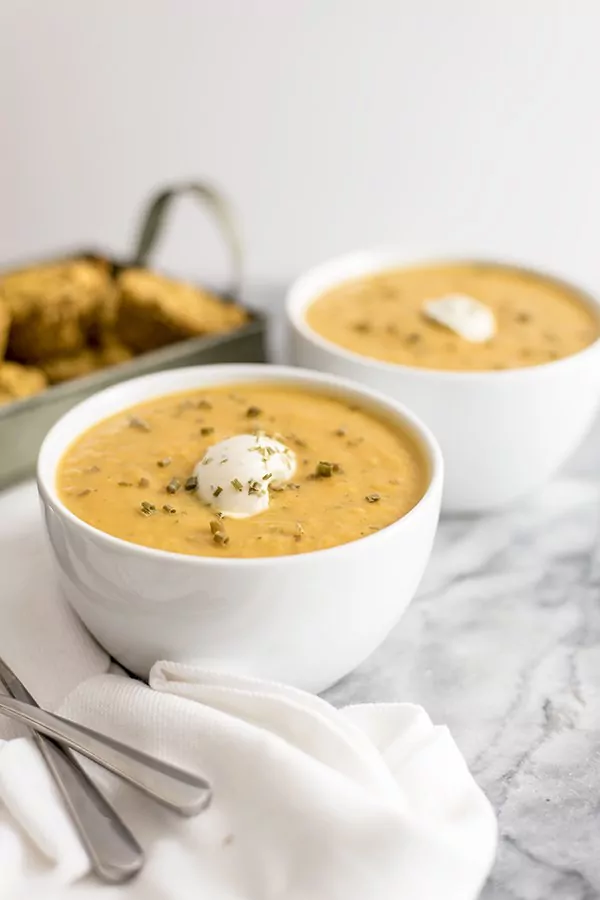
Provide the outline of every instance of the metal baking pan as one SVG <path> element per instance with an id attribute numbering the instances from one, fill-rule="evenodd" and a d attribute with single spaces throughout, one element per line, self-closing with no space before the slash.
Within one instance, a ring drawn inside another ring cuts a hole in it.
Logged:
<path id="1" fill-rule="evenodd" d="M 250 309 L 251 320 L 239 330 L 222 335 L 209 335 L 175 343 L 97 372 L 48 388 L 41 394 L 0 407 L 0 489 L 31 476 L 34 471 L 39 449 L 47 431 L 70 408 L 94 393 L 124 380 L 162 370 L 192 365 L 239 362 L 264 362 L 266 358 L 266 330 L 264 316 Z M 173 199 L 182 194 L 192 194 L 213 214 L 230 251 L 233 275 L 231 284 L 226 291 L 215 291 L 225 302 L 240 301 L 242 289 L 242 252 L 233 219 L 224 200 L 215 189 L 205 184 L 190 183 L 167 188 L 152 197 L 143 215 L 135 250 L 128 261 L 112 259 L 110 255 L 86 251 L 57 254 L 56 258 L 100 257 L 110 263 L 116 271 L 126 266 L 147 266 L 149 257 L 164 227 Z M 18 266 L 23 268 L 35 262 Z"/>

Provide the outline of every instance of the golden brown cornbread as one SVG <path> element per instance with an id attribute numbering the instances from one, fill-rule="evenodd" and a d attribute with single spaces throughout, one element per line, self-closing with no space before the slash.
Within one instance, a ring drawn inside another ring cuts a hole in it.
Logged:
<path id="1" fill-rule="evenodd" d="M 10 320 L 11 318 L 9 309 L 7 304 L 0 299 L 0 360 L 2 360 L 5 354 L 7 346 L 10 326 Z"/>
<path id="2" fill-rule="evenodd" d="M 82 260 L 76 260 L 39 266 L 7 275 L 0 282 L 0 300 L 8 305 L 11 315 L 8 351 L 10 358 L 25 363 L 34 363 L 54 357 L 75 354 L 84 349 L 89 336 L 110 305 L 114 303 L 114 286 L 106 267 L 99 263 Z"/>
<path id="3" fill-rule="evenodd" d="M 45 389 L 47 382 L 44 373 L 37 369 L 10 362 L 0 363 L 0 404 L 5 404 L 34 395 Z"/>
<path id="4" fill-rule="evenodd" d="M 60 356 L 40 362 L 39 366 L 45 374 L 50 384 L 56 384 L 92 373 L 101 367 L 101 362 L 99 352 L 92 349 L 84 349 L 80 353 L 69 356 Z"/>
<path id="5" fill-rule="evenodd" d="M 248 319 L 245 310 L 233 304 L 227 304 L 211 293 L 190 284 L 175 281 L 141 269 L 129 269 L 119 275 L 118 284 L 121 299 L 118 313 L 116 330 L 122 341 L 138 353 L 158 348 L 180 340 L 206 334 L 227 332 L 241 326 Z"/>

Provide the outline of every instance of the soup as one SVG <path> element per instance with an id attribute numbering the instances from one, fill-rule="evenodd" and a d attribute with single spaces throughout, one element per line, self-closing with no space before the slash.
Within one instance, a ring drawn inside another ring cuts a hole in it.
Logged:
<path id="1" fill-rule="evenodd" d="M 448 370 L 497 370 L 530 366 L 551 362 L 581 351 L 599 338 L 598 316 L 575 289 L 544 276 L 508 266 L 464 263 L 397 269 L 343 283 L 318 297 L 307 310 L 306 321 L 317 334 L 350 351 L 382 361 L 422 368 Z M 427 315 L 433 300 L 457 297 L 472 298 L 495 322 L 495 333 L 486 340 L 471 341 Z"/>
<path id="2" fill-rule="evenodd" d="M 155 398 L 97 423 L 70 446 L 60 463 L 56 484 L 63 503 L 81 520 L 117 538 L 157 549 L 193 555 L 224 557 L 264 557 L 302 553 L 334 547 L 380 531 L 410 511 L 423 496 L 428 480 L 427 463 L 411 433 L 342 397 L 281 385 L 251 383 L 203 389 Z"/>

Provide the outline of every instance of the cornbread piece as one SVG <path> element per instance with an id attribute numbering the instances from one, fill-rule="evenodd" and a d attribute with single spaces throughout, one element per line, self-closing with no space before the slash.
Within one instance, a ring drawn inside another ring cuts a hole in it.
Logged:
<path id="1" fill-rule="evenodd" d="M 6 362 L 0 364 L 0 404 L 5 404 L 34 395 L 44 390 L 47 384 L 45 374 L 37 369 L 20 365 L 16 363 Z"/>
<path id="2" fill-rule="evenodd" d="M 133 353 L 131 349 L 124 344 L 113 332 L 104 332 L 101 337 L 99 353 L 101 366 L 109 366 L 128 361 L 133 357 Z"/>
<path id="3" fill-rule="evenodd" d="M 60 356 L 40 362 L 40 367 L 45 374 L 50 384 L 56 384 L 89 374 L 101 367 L 101 357 L 97 350 L 86 349 L 75 355 L 69 356 Z"/>
<path id="4" fill-rule="evenodd" d="M 101 347 L 87 348 L 77 354 L 68 356 L 60 356 L 40 362 L 40 367 L 46 375 L 50 384 L 56 384 L 86 375 L 98 370 L 129 360 L 133 355 L 131 351 L 115 337 L 103 334 Z"/>
<path id="5" fill-rule="evenodd" d="M 8 341 L 10 322 L 10 312 L 7 304 L 1 301 L 0 302 L 0 361 L 4 356 Z"/>
<path id="6" fill-rule="evenodd" d="M 9 274 L 0 283 L 0 302 L 4 301 L 12 314 L 7 355 L 22 363 L 34 363 L 54 357 L 75 354 L 84 349 L 88 336 L 105 315 L 114 315 L 115 289 L 106 266 L 94 261 L 76 260 L 45 265 Z"/>
<path id="7" fill-rule="evenodd" d="M 117 318 L 117 331 L 121 339 L 136 352 L 145 352 L 183 339 L 206 334 L 228 332 L 241 326 L 247 319 L 247 313 L 238 306 L 227 304 L 208 292 L 187 283 L 177 282 L 141 269 L 131 269 L 123 271 L 118 279 L 120 302 Z"/>

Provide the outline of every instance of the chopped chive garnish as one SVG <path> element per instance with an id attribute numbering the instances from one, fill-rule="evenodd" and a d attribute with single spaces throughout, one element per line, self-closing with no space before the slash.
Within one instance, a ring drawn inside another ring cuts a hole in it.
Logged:
<path id="1" fill-rule="evenodd" d="M 168 504 L 164 504 L 162 508 L 165 513 L 171 514 L 171 515 L 176 513 L 176 509 L 172 506 Z"/>
<path id="2" fill-rule="evenodd" d="M 213 458 L 211 457 L 205 457 L 202 461 L 202 465 L 209 465 L 212 461 Z"/>
<path id="3" fill-rule="evenodd" d="M 334 471 L 334 464 L 330 462 L 324 461 L 318 461 L 316 468 L 315 473 L 317 477 L 331 477 Z"/>
<path id="4" fill-rule="evenodd" d="M 227 545 L 229 542 L 229 536 L 221 531 L 217 531 L 213 533 L 213 538 L 214 542 L 220 545 Z"/>
<path id="5" fill-rule="evenodd" d="M 86 488 L 78 492 L 77 496 L 79 497 L 83 497 L 88 495 L 92 492 L 90 488 Z"/>
<path id="6" fill-rule="evenodd" d="M 208 436 L 214 433 L 214 427 L 207 426 L 200 428 L 200 434 L 203 436 Z"/>
<path id="7" fill-rule="evenodd" d="M 179 479 L 174 477 L 168 484 L 166 489 L 169 494 L 175 494 L 181 487 L 181 483 Z"/>
<path id="8" fill-rule="evenodd" d="M 334 433 L 337 436 L 342 437 L 346 436 L 346 432 L 347 433 L 345 429 L 340 427 L 341 428 L 336 429 Z"/>
<path id="9" fill-rule="evenodd" d="M 149 479 L 145 477 L 141 477 L 138 482 L 138 486 L 142 488 L 149 487 L 150 483 Z"/>
<path id="10" fill-rule="evenodd" d="M 172 461 L 170 457 L 166 457 L 162 459 L 157 461 L 157 463 L 158 467 L 163 468 L 167 467 L 171 464 L 171 460 Z"/>
<path id="11" fill-rule="evenodd" d="M 262 476 L 262 480 L 265 481 L 266 481 L 272 478 L 272 473 L 266 473 L 266 474 Z"/>
<path id="12" fill-rule="evenodd" d="M 132 486 L 132 482 L 124 481 L 119 481 L 117 486 L 128 487 Z"/>
<path id="13" fill-rule="evenodd" d="M 240 492 L 243 490 L 243 486 L 239 479 L 235 478 L 230 482 L 234 489 Z"/>
<path id="14" fill-rule="evenodd" d="M 146 516 L 150 516 L 156 512 L 156 508 L 153 504 L 148 501 L 141 501 L 140 507 L 142 514 Z"/>
<path id="15" fill-rule="evenodd" d="M 251 495 L 256 494 L 260 495 L 264 490 L 263 485 L 259 481 L 253 480 L 249 482 L 248 490 L 248 494 Z"/>
<path id="16" fill-rule="evenodd" d="M 150 432 L 151 429 L 148 423 L 144 420 L 135 416 L 129 417 L 129 427 L 145 432 Z"/>
<path id="17" fill-rule="evenodd" d="M 197 489 L 198 484 L 198 480 L 195 475 L 187 478 L 185 484 L 185 491 L 191 492 Z"/>
<path id="18" fill-rule="evenodd" d="M 251 418 L 255 418 L 261 415 L 262 411 L 261 409 L 255 406 L 250 406 L 246 411 L 246 417 Z"/>
<path id="19" fill-rule="evenodd" d="M 217 486 L 213 492 L 213 497 L 217 498 L 221 493 L 222 493 L 223 489 L 221 486 Z"/>
<path id="20" fill-rule="evenodd" d="M 371 494 L 366 496 L 365 498 L 369 503 L 373 503 L 378 502 L 381 498 L 381 497 L 379 493 L 373 493 Z"/>
<path id="21" fill-rule="evenodd" d="M 215 520 L 211 520 L 209 524 L 211 532 L 213 535 L 220 531 L 221 531 L 221 524 L 219 521 Z"/>

